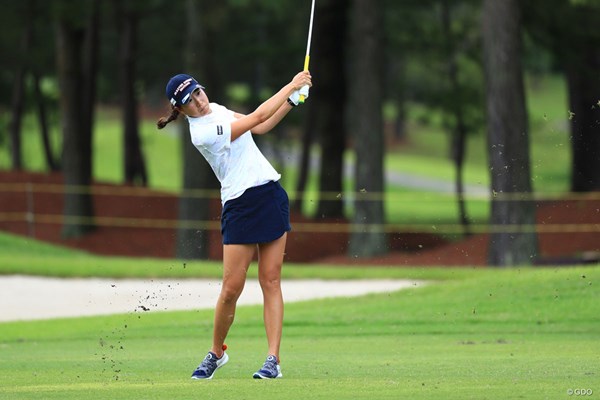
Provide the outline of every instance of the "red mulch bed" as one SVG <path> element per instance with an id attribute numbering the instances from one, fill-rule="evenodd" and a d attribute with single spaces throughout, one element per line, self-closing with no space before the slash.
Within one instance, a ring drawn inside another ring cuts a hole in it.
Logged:
<path id="1" fill-rule="evenodd" d="M 170 258 L 175 257 L 175 246 L 178 199 L 172 194 L 149 189 L 102 184 L 94 184 L 94 211 L 99 220 L 108 221 L 83 238 L 65 240 L 61 238 L 61 223 L 63 203 L 61 174 L 41 174 L 25 172 L 0 172 L 0 230 L 31 237 L 35 239 L 105 255 Z M 299 227 L 289 235 L 286 260 L 296 262 L 316 261 L 333 264 L 364 264 L 398 266 L 486 266 L 488 238 L 485 234 L 472 236 L 459 242 L 446 242 L 433 235 L 404 233 L 390 235 L 390 254 L 372 259 L 353 259 L 346 256 L 348 237 L 345 221 L 322 221 L 341 227 L 340 232 L 306 232 L 300 228 L 302 224 L 316 222 L 297 215 L 292 215 L 292 225 Z M 545 224 L 564 224 L 569 232 L 539 234 L 541 261 L 551 263 L 575 263 L 589 260 L 598 261 L 600 250 L 600 197 L 590 195 L 589 199 L 544 202 L 538 205 L 538 222 L 541 226 Z M 221 259 L 222 251 L 220 232 L 214 229 L 209 235 L 210 259 Z M 212 219 L 218 224 L 221 206 L 216 200 L 211 207 Z M 588 228 L 588 232 L 572 232 L 583 224 Z M 27 222 L 26 214 L 33 211 L 33 222 Z"/>

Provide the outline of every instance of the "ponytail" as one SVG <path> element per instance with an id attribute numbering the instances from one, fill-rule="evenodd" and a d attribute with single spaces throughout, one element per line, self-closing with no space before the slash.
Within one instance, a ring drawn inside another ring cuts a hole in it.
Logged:
<path id="1" fill-rule="evenodd" d="M 158 129 L 162 129 L 169 123 L 177 119 L 180 113 L 178 109 L 173 106 L 171 112 L 171 114 L 167 117 L 162 117 L 158 120 L 156 124 Z"/>

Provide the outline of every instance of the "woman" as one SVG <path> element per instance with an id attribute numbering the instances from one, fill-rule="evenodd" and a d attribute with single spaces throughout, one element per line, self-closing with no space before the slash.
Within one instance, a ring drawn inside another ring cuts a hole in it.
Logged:
<path id="1" fill-rule="evenodd" d="M 282 264 L 286 246 L 287 232 L 291 229 L 289 221 L 289 201 L 286 193 L 278 182 L 281 177 L 262 154 L 252 139 L 252 134 L 263 134 L 275 127 L 290 110 L 299 103 L 299 89 L 312 85 L 310 72 L 300 72 L 286 85 L 248 116 L 237 113 L 209 101 L 203 87 L 190 75 L 180 74 L 171 78 L 166 87 L 166 94 L 173 108 L 170 117 L 160 119 L 157 123 L 159 130 L 183 113 L 188 119 L 192 142 L 209 163 L 221 184 L 221 199 L 222 203 L 221 228 L 223 239 L 223 283 L 215 311 L 212 347 L 202 362 L 192 374 L 192 379 L 211 379 L 216 370 L 228 362 L 224 341 L 233 322 L 237 301 L 244 287 L 247 271 L 257 248 L 259 278 L 264 300 L 264 321 L 268 344 L 268 353 L 265 364 L 252 376 L 257 379 L 270 379 L 282 377 L 279 356 L 283 317 L 283 299 L 280 285 Z"/>

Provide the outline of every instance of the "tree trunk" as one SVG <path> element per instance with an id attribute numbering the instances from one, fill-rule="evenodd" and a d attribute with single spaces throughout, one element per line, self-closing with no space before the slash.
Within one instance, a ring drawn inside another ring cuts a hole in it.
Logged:
<path id="1" fill-rule="evenodd" d="M 397 113 L 393 121 L 393 129 L 391 137 L 393 142 L 401 143 L 406 139 L 407 135 L 406 122 L 407 118 L 405 84 L 406 76 L 406 59 L 392 54 L 388 54 L 388 69 L 386 86 L 389 87 L 385 94 L 386 98 L 393 102 L 397 109 Z M 402 83 L 395 83 L 399 81 Z"/>
<path id="2" fill-rule="evenodd" d="M 463 104 L 459 101 L 453 101 L 450 107 L 454 120 L 451 130 L 451 154 L 455 169 L 455 184 L 459 214 L 459 221 L 466 235 L 470 235 L 469 226 L 469 220 L 467 215 L 464 192 L 463 171 L 466 147 L 467 130 L 464 117 Z M 442 1 L 442 26 L 446 42 L 446 54 L 448 66 L 448 76 L 450 87 L 449 97 L 453 99 L 460 99 L 461 89 L 458 77 L 458 67 L 456 59 L 456 47 L 451 28 L 451 10 L 449 0 Z"/>
<path id="3" fill-rule="evenodd" d="M 180 124 L 182 143 L 183 165 L 183 191 L 180 195 L 178 217 L 180 224 L 177 234 L 176 256 L 181 259 L 204 259 L 209 257 L 208 240 L 209 227 L 205 225 L 211 219 L 210 206 L 212 197 L 208 194 L 213 190 L 218 193 L 218 182 L 212 170 L 190 140 L 188 123 L 182 120 Z M 187 30 L 185 46 L 186 50 L 185 68 L 201 82 L 210 82 L 211 95 L 219 96 L 219 89 L 217 76 L 211 73 L 219 70 L 214 66 L 210 65 L 214 59 L 214 45 L 210 46 L 207 40 L 209 29 L 206 23 L 209 18 L 210 8 L 199 10 L 196 0 L 186 0 L 187 16 Z"/>
<path id="4" fill-rule="evenodd" d="M 87 23 L 84 30 L 84 38 L 82 52 L 81 68 L 82 72 L 82 85 L 81 98 L 83 114 L 82 125 L 82 149 L 86 151 L 85 155 L 90 160 L 86 165 L 87 169 L 86 173 L 92 178 L 93 153 L 92 150 L 92 135 L 94 123 L 94 114 L 96 91 L 96 79 L 98 68 L 99 38 L 99 4 L 100 0 L 87 0 L 84 4 L 84 13 L 87 12 Z"/>
<path id="5" fill-rule="evenodd" d="M 63 159 L 65 187 L 64 218 L 62 233 L 64 238 L 79 237 L 94 229 L 92 197 L 90 191 L 92 158 L 91 143 L 92 129 L 92 116 L 93 82 L 88 81 L 96 78 L 90 75 L 94 62 L 93 49 L 88 48 L 86 53 L 84 46 L 86 35 L 85 29 L 78 26 L 76 19 L 64 16 L 58 21 L 57 32 L 57 65 L 60 95 L 60 101 L 61 123 L 63 135 Z M 93 28 L 95 24 L 91 23 L 88 28 Z M 88 35 L 94 35 L 91 31 Z"/>
<path id="6" fill-rule="evenodd" d="M 539 43 L 552 50 L 560 61 L 565 72 L 568 84 L 570 120 L 570 134 L 572 158 L 570 189 L 575 192 L 586 192 L 600 190 L 600 106 L 599 102 L 600 84 L 600 50 L 598 46 L 600 34 L 597 28 L 600 15 L 600 6 L 597 1 L 577 2 L 566 0 L 529 0 L 521 4 L 527 19 L 529 34 Z"/>
<path id="7" fill-rule="evenodd" d="M 384 213 L 383 200 L 384 186 L 383 153 L 384 143 L 382 112 L 382 67 L 380 61 L 382 57 L 382 16 L 380 3 L 367 0 L 353 0 L 352 52 L 355 62 L 355 69 L 351 75 L 350 95 L 354 114 L 353 128 L 354 138 L 354 148 L 356 153 L 355 176 L 356 193 L 353 222 L 353 229 L 350 240 L 349 253 L 350 257 L 368 257 L 384 254 L 387 250 L 386 236 L 384 226 Z"/>
<path id="8" fill-rule="evenodd" d="M 316 134 L 320 139 L 321 146 L 320 197 L 317 213 L 318 218 L 342 218 L 344 214 L 344 206 L 341 194 L 343 190 L 343 158 L 346 141 L 345 106 L 346 93 L 345 52 L 348 0 L 323 0 L 317 3 L 314 34 L 314 59 L 319 61 L 314 63 L 311 69 L 314 76 L 319 76 L 319 83 L 312 91 L 311 102 L 316 111 Z"/>
<path id="9" fill-rule="evenodd" d="M 33 73 L 35 99 L 37 106 L 37 111 L 40 128 L 40 133 L 43 145 L 44 155 L 47 167 L 52 171 L 60 171 L 60 166 L 54 156 L 51 145 L 50 138 L 46 108 L 42 91 L 40 85 L 40 78 L 38 73 Z"/>
<path id="10" fill-rule="evenodd" d="M 307 118 L 303 129 L 304 133 L 301 139 L 301 150 L 298 169 L 299 169 L 298 179 L 296 185 L 296 197 L 291 206 L 292 209 L 299 212 L 302 212 L 304 201 L 304 195 L 310 172 L 311 152 L 315 134 L 316 116 L 317 111 L 313 101 L 310 98 L 306 105 L 307 107 Z"/>
<path id="11" fill-rule="evenodd" d="M 470 222 L 467 214 L 464 189 L 464 181 L 463 177 L 464 161 L 466 150 L 466 129 L 461 117 L 463 115 L 456 115 L 457 121 L 457 125 L 452 133 L 452 146 L 453 159 L 455 166 L 455 184 L 457 199 L 459 214 L 459 221 L 463 229 L 463 233 L 468 236 L 470 233 Z"/>
<path id="12" fill-rule="evenodd" d="M 485 0 L 483 8 L 483 37 L 488 126 L 488 146 L 490 165 L 492 191 L 497 194 L 491 201 L 491 218 L 492 232 L 490 236 L 489 255 L 489 263 L 494 266 L 524 265 L 531 264 L 537 256 L 537 236 L 535 232 L 535 208 L 532 201 L 529 154 L 529 144 L 528 127 L 521 62 L 521 35 L 519 6 L 516 0 Z"/>
<path id="13" fill-rule="evenodd" d="M 27 69 L 27 61 L 32 41 L 33 15 L 24 12 L 26 21 L 24 29 L 21 38 L 21 44 L 20 48 L 21 52 L 17 70 L 14 78 L 13 87 L 13 92 L 11 106 L 11 120 L 9 130 L 9 134 L 11 141 L 11 166 L 13 170 L 19 170 L 23 168 L 22 161 L 21 128 L 22 116 L 25 105 L 25 77 Z M 27 10 L 31 10 L 31 2 L 28 2 Z"/>
<path id="14" fill-rule="evenodd" d="M 600 190 L 600 78 L 598 74 L 600 67 L 600 50 L 598 50 L 597 43 L 586 43 L 585 48 L 579 56 L 583 58 L 581 63 L 575 64 L 570 60 L 567 70 L 567 78 L 569 90 L 569 98 L 570 110 L 574 113 L 570 120 L 571 126 L 571 145 L 572 157 L 571 188 L 572 192 L 588 192 Z M 579 46 L 583 45 L 580 41 Z"/>
<path id="15" fill-rule="evenodd" d="M 148 180 L 145 161 L 142 151 L 139 130 L 138 106 L 135 92 L 136 76 L 136 60 L 138 15 L 126 4 L 121 3 L 116 7 L 119 11 L 120 30 L 120 50 L 119 67 L 121 79 L 123 121 L 124 133 L 123 137 L 124 143 L 123 160 L 125 182 L 129 184 L 139 184 L 146 187 Z"/>
<path id="16" fill-rule="evenodd" d="M 25 70 L 24 66 L 20 66 L 15 77 L 15 80 L 13 84 L 13 95 L 11 105 L 11 120 L 9 129 L 10 133 L 9 132 L 11 147 L 11 168 L 14 170 L 19 170 L 23 168 L 22 161 L 21 125 L 24 103 L 25 92 L 24 87 L 24 80 Z"/>

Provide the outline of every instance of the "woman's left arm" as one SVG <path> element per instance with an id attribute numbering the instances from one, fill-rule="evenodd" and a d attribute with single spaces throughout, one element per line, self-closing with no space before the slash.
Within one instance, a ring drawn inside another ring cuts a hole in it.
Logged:
<path id="1" fill-rule="evenodd" d="M 261 135 L 266 133 L 273 129 L 287 114 L 293 107 L 287 103 L 282 104 L 280 108 L 267 120 L 251 129 L 252 134 L 256 134 Z M 236 118 L 242 117 L 245 115 L 237 113 L 233 113 Z"/>

